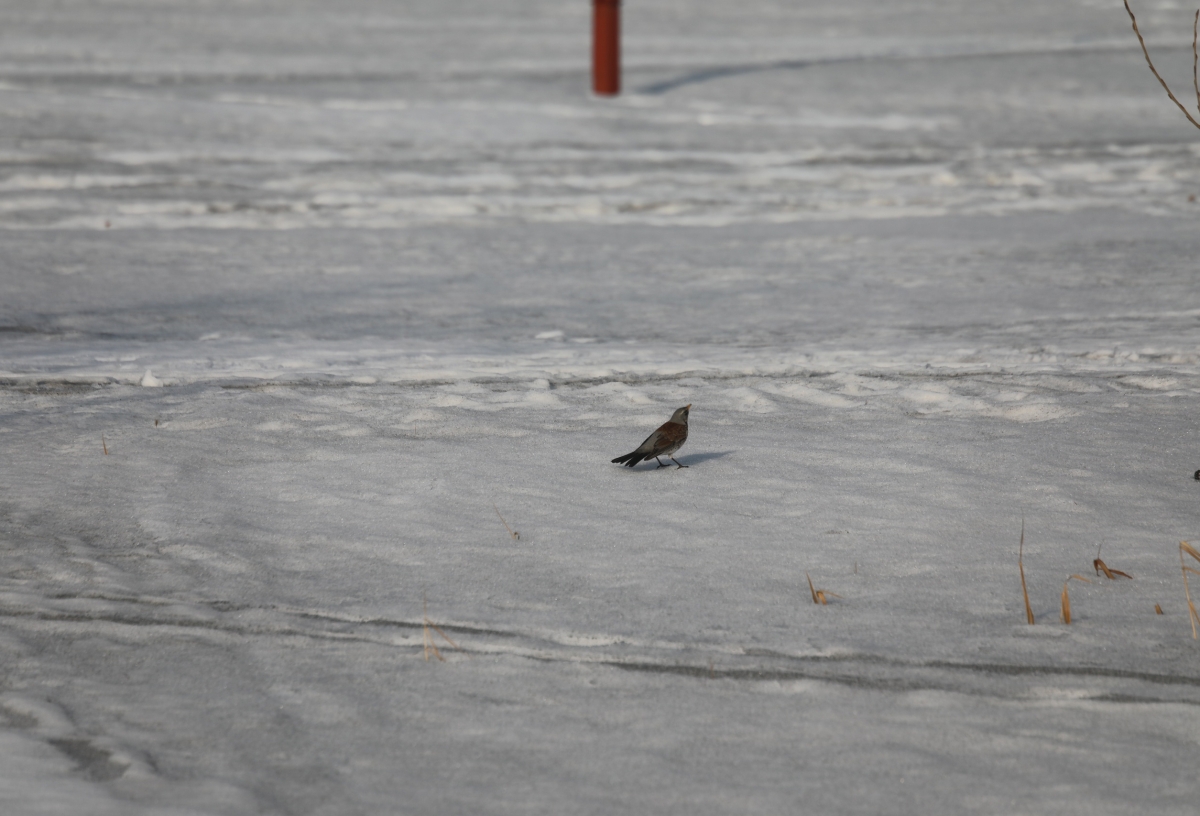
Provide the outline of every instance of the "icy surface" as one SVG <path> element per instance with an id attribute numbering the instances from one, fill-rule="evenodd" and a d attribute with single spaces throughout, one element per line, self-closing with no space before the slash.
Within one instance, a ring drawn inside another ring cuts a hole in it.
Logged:
<path id="1" fill-rule="evenodd" d="M 1197 137 L 1146 71 L 1120 2 L 641 0 L 625 4 L 627 94 L 609 101 L 587 95 L 588 3 L 500 0 L 53 3 L 11 0 L 0 8 L 0 808 L 6 814 L 885 813 L 1194 814 L 1200 791 L 1200 648 L 1191 636 L 1176 546 L 1197 534 L 1200 323 Z M 1136 3 L 1160 66 L 1183 97 L 1190 88 L 1190 14 L 1173 2 Z M 693 404 L 683 470 L 611 466 L 680 405 Z M 1026 625 L 1016 561 L 1021 520 L 1035 627 Z M 1098 551 L 1134 579 L 1104 580 L 1091 570 Z M 431 618 L 444 662 L 426 660 L 424 614 Z M 1072 573 L 1071 596 L 1074 623 L 1059 623 L 1061 583 Z M 813 605 L 807 575 L 831 602 Z"/>

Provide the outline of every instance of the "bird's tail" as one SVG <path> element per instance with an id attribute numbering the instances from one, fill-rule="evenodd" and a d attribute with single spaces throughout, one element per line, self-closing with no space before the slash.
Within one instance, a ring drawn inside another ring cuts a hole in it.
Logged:
<path id="1" fill-rule="evenodd" d="M 642 461 L 645 455 L 638 451 L 635 451 L 628 454 L 612 459 L 612 463 L 622 464 L 628 467 L 633 467 Z"/>

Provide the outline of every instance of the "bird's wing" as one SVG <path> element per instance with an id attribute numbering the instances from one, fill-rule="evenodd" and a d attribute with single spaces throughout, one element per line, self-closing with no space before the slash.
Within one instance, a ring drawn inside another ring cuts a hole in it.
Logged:
<path id="1" fill-rule="evenodd" d="M 659 428 L 647 437 L 636 450 L 636 452 L 649 453 L 664 446 L 662 439 L 662 428 Z"/>
<path id="2" fill-rule="evenodd" d="M 659 451 L 669 448 L 686 436 L 686 427 L 679 423 L 668 422 L 663 425 L 647 438 L 642 446 L 653 456 L 655 451 Z"/>

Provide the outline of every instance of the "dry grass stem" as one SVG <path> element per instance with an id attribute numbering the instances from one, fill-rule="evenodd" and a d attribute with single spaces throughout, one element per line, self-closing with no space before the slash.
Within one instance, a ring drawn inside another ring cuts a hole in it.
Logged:
<path id="1" fill-rule="evenodd" d="M 434 630 L 448 643 L 455 649 L 466 654 L 466 652 L 455 642 L 439 627 L 430 620 L 426 619 L 425 624 Z"/>
<path id="2" fill-rule="evenodd" d="M 1136 35 L 1150 70 L 1160 83 L 1173 103 L 1180 109 L 1191 124 L 1200 130 L 1200 123 L 1190 113 L 1187 109 L 1175 96 L 1166 82 L 1156 69 L 1152 61 L 1143 37 L 1139 29 L 1135 16 L 1130 7 L 1128 0 L 1123 0 L 1126 9 L 1131 21 L 1133 29 Z M 1193 49 L 1194 53 L 1194 84 L 1195 84 L 1196 42 L 1196 26 L 1194 25 Z M 1197 87 L 1198 104 L 1200 104 L 1200 83 Z M 1200 20 L 1200 12 L 1198 12 L 1198 20 Z"/>
<path id="3" fill-rule="evenodd" d="M 815 588 L 810 575 L 806 571 L 806 576 L 812 598 L 814 604 L 823 605 L 827 605 L 829 598 L 842 598 L 838 594 Z"/>
<path id="4" fill-rule="evenodd" d="M 1035 625 L 1035 619 L 1029 599 L 1023 567 L 1024 520 L 1022 518 L 1018 563 L 1027 621 L 1029 625 Z"/>
<path id="5" fill-rule="evenodd" d="M 444 658 L 434 643 L 432 636 L 429 630 L 429 619 L 427 613 L 427 597 L 423 596 L 423 640 L 424 658 L 427 663 L 430 658 L 431 651 L 438 660 L 444 662 Z"/>
<path id="6" fill-rule="evenodd" d="M 1198 109 L 1200 109 L 1200 75 L 1198 75 L 1198 64 L 1200 64 L 1200 54 L 1197 50 L 1197 41 L 1198 29 L 1200 29 L 1200 8 L 1195 13 L 1193 29 L 1193 81 L 1197 99 Z"/>
<path id="7" fill-rule="evenodd" d="M 109 455 L 106 444 L 105 438 L 102 434 L 102 446 L 104 455 Z"/>
<path id="8" fill-rule="evenodd" d="M 493 506 L 503 524 L 513 540 L 519 540 L 519 533 L 511 529 L 500 513 L 495 503 L 494 502 Z"/>
<path id="9" fill-rule="evenodd" d="M 1181 570 L 1185 587 L 1185 592 L 1193 635 L 1193 639 L 1197 639 L 1197 624 L 1200 623 L 1200 618 L 1191 598 L 1188 577 L 1189 572 L 1200 575 L 1200 571 L 1185 564 L 1183 556 L 1186 553 L 1200 562 L 1200 553 L 1187 542 L 1181 541 L 1179 546 L 1180 552 Z"/>
<path id="10" fill-rule="evenodd" d="M 1061 619 L 1064 624 L 1070 625 L 1072 621 L 1069 595 L 1068 590 L 1069 581 L 1073 579 L 1081 581 L 1085 583 L 1091 583 L 1091 581 L 1085 577 L 1077 574 L 1073 574 L 1068 577 L 1064 583 L 1061 598 Z"/>
<path id="11" fill-rule="evenodd" d="M 1155 608 L 1156 615 L 1162 615 L 1164 614 L 1160 605 L 1156 603 L 1154 608 Z"/>
<path id="12" fill-rule="evenodd" d="M 445 659 L 437 647 L 433 636 L 433 632 L 437 633 L 452 647 L 470 657 L 467 653 L 444 632 L 441 628 L 431 621 L 427 613 L 427 598 L 423 596 L 423 624 L 424 658 L 429 661 L 431 652 L 438 661 L 444 662 Z"/>
<path id="13" fill-rule="evenodd" d="M 1115 580 L 1118 576 L 1121 577 L 1132 579 L 1132 576 L 1122 571 L 1109 568 L 1102 559 L 1097 558 L 1093 561 L 1093 565 L 1096 575 L 1103 573 L 1105 577 L 1111 580 Z"/>
<path id="14" fill-rule="evenodd" d="M 1196 109 L 1200 109 L 1200 74 L 1196 73 L 1196 66 L 1200 65 L 1200 53 L 1196 52 L 1196 35 L 1200 26 L 1200 8 L 1196 8 L 1196 15 L 1192 20 L 1192 85 L 1196 90 Z"/>
<path id="15" fill-rule="evenodd" d="M 424 646 L 424 659 L 428 663 L 431 651 L 438 661 L 444 662 L 444 658 L 434 643 L 427 625 L 423 628 Z"/>

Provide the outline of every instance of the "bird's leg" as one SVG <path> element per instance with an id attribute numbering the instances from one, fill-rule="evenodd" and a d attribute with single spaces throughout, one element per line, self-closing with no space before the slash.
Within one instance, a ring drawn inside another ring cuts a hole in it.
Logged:
<path id="1" fill-rule="evenodd" d="M 677 460 L 673 459 L 675 458 L 670 456 L 667 458 L 669 458 L 677 465 L 677 469 L 681 468 L 685 468 L 690 467 L 680 464 Z"/>
<path id="2" fill-rule="evenodd" d="M 658 463 L 658 468 L 668 467 L 666 466 L 668 465 L 663 464 L 660 459 L 656 455 L 656 460 Z"/>

